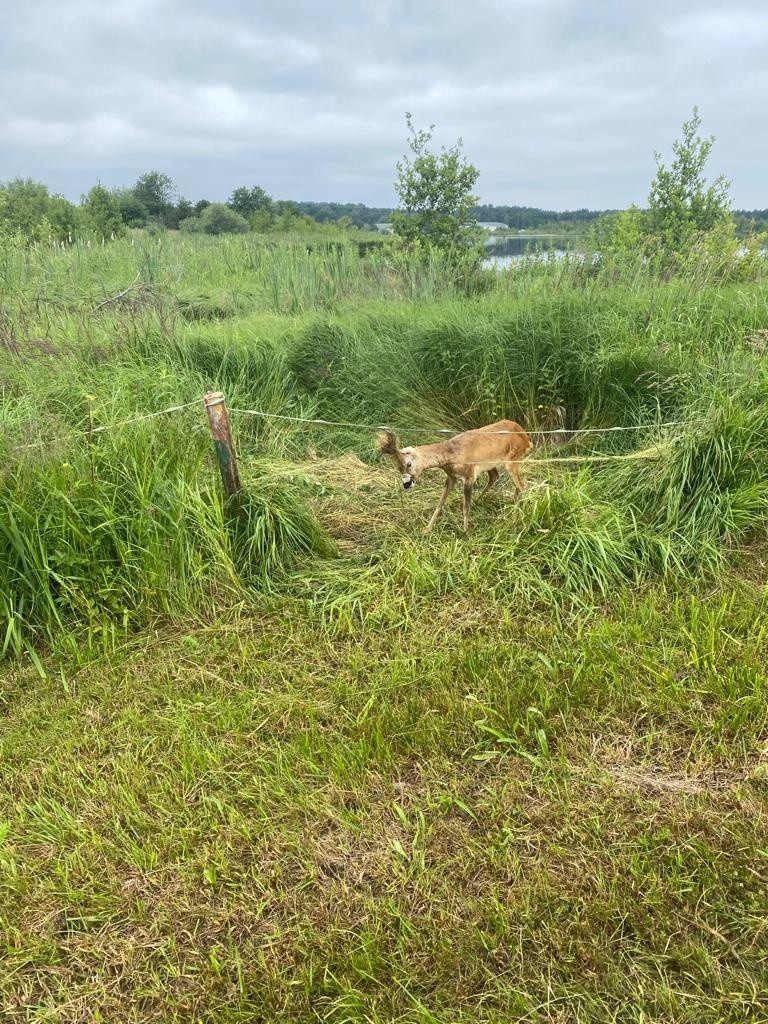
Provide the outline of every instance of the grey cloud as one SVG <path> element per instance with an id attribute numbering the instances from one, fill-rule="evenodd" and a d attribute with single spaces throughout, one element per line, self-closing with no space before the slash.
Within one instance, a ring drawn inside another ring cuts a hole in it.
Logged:
<path id="1" fill-rule="evenodd" d="M 768 159 L 768 143 L 760 129 L 768 86 L 763 57 L 768 36 L 768 11 L 756 0 L 732 7 L 724 3 L 650 0 L 642 5 L 622 5 L 606 0 L 479 0 L 471 6 L 456 0 L 340 0 L 332 5 L 299 0 L 256 2 L 183 0 L 40 0 L 19 9 L 0 39 L 0 178 L 33 175 L 75 198 L 98 178 L 109 184 L 128 183 L 151 166 L 169 171 L 184 195 L 224 198 L 236 184 L 258 182 L 276 196 L 392 203 L 395 164 L 405 147 L 404 110 L 411 110 L 419 124 L 437 123 L 436 141 L 450 143 L 462 135 L 467 155 L 481 168 L 479 191 L 486 201 L 561 207 L 606 207 L 644 201 L 653 172 L 653 150 L 666 153 L 695 102 L 701 107 L 704 130 L 717 136 L 711 167 L 730 176 L 737 206 L 768 206 L 762 170 Z"/>

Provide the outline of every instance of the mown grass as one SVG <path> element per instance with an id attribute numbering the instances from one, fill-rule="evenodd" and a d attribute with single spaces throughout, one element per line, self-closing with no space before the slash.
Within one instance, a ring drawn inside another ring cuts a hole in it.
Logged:
<path id="1" fill-rule="evenodd" d="M 182 1020 L 509 1021 L 709 1021 L 763 1019 L 766 945 L 766 636 L 764 603 L 746 587 L 729 596 L 614 593 L 609 610 L 552 615 L 494 602 L 451 600 L 414 606 L 400 629 L 382 630 L 377 607 L 352 629 L 340 630 L 290 604 L 256 615 L 193 622 L 78 670 L 62 668 L 44 682 L 18 665 L 6 678 L 2 761 L 4 969 L 0 985 L 8 1020 Z"/>
<path id="2" fill-rule="evenodd" d="M 766 531 L 768 504 L 768 291 L 765 280 L 654 279 L 639 267 L 595 273 L 584 263 L 533 265 L 470 283 L 383 252 L 362 258 L 347 244 L 330 250 L 138 236 L 110 248 L 4 250 L 0 264 L 0 692 L 0 1004 L 8 1021 L 585 1021 L 690 1022 L 766 1020 Z M 439 493 L 427 481 L 407 496 L 374 451 L 376 423 L 400 427 L 404 443 L 428 440 L 436 427 L 466 428 L 504 414 L 535 428 L 565 423 L 567 444 L 536 449 L 534 458 L 645 450 L 648 459 L 589 464 L 530 463 L 522 501 L 501 487 L 475 502 L 472 533 L 463 536 L 455 503 L 428 540 L 419 535 Z M 201 401 L 208 388 L 225 390 L 230 408 L 352 421 L 366 426 L 327 429 L 231 412 L 246 490 L 239 509 L 222 503 Z M 641 431 L 573 434 L 580 426 L 643 426 Z M 129 424 L 134 415 L 190 402 L 182 411 Z"/>

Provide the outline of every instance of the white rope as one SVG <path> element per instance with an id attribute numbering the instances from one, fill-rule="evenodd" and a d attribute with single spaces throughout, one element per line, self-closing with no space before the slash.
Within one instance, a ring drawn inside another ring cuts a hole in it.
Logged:
<path id="1" fill-rule="evenodd" d="M 616 455 L 591 455 L 549 458 L 545 459 L 525 458 L 520 462 L 521 466 L 536 465 L 544 465 L 552 463 L 581 463 L 604 462 L 619 460 L 648 459 L 656 459 L 661 457 L 661 445 L 657 449 Z"/>
<path id="2" fill-rule="evenodd" d="M 95 427 L 91 430 L 81 430 L 76 432 L 75 437 L 86 437 L 99 433 L 179 411 L 198 405 L 200 400 L 194 401 L 143 414 L 113 423 Z M 30 449 L 56 443 L 65 439 L 61 437 L 47 439 L 21 445 L 11 445 L 14 451 Z"/>
<path id="3" fill-rule="evenodd" d="M 602 455 L 596 454 L 539 459 L 535 458 L 524 458 L 521 462 L 525 465 L 542 465 L 552 463 L 572 463 L 605 462 L 617 460 L 644 459 L 659 458 L 660 444 L 650 450 L 618 455 Z M 565 430 L 499 431 L 483 431 L 490 435 L 517 435 L 525 433 L 539 435 L 554 435 L 566 433 L 580 434 L 657 429 L 685 425 L 700 421 L 668 421 L 663 423 L 599 428 L 584 428 L 571 432 Z M 248 409 L 229 409 L 231 413 L 316 425 L 371 430 L 383 430 L 392 429 L 385 426 L 355 423 L 344 421 L 334 421 L 317 418 L 312 419 Z M 143 414 L 88 430 L 78 432 L 77 436 L 84 437 L 180 411 L 198 405 L 199 399 L 190 402 Z M 15 446 L 14 450 L 30 449 L 54 443 L 63 438 L 54 438 Z M 399 428 L 403 433 L 415 431 L 450 434 L 455 432 L 447 428 L 416 428 Z M 478 467 L 499 465 L 497 460 L 483 460 L 472 464 Z"/>
<path id="4" fill-rule="evenodd" d="M 26 443 L 22 445 L 13 445 L 11 450 L 16 451 L 25 450 L 40 447 L 55 442 L 59 438 L 55 438 L 50 440 L 43 440 L 31 443 Z"/>
<path id="5" fill-rule="evenodd" d="M 343 421 L 336 421 L 317 418 L 305 418 L 250 409 L 230 408 L 229 413 L 315 425 L 350 428 L 364 430 L 395 430 L 404 434 L 417 432 L 455 435 L 458 431 L 448 428 L 430 428 L 426 427 L 394 428 L 379 424 L 366 424 Z M 683 426 L 701 421 L 691 420 L 622 426 L 581 428 L 571 431 L 566 428 L 547 430 L 512 431 L 508 430 L 481 432 L 490 436 L 499 435 L 535 435 L 539 436 L 550 435 L 598 433 L 659 429 L 677 426 Z"/>
<path id="6" fill-rule="evenodd" d="M 122 421 L 93 428 L 92 431 L 84 431 L 85 434 L 102 432 L 149 419 L 159 416 L 183 410 L 199 404 L 200 400 L 199 399 L 180 405 L 173 406 L 160 410 L 136 416 Z"/>

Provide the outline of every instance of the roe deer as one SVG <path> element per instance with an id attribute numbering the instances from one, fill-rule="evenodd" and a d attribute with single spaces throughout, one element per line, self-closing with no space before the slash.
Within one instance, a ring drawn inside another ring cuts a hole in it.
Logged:
<path id="1" fill-rule="evenodd" d="M 463 503 L 464 531 L 468 530 L 473 489 L 480 472 L 487 472 L 488 478 L 483 494 L 498 480 L 501 469 L 507 469 L 519 493 L 523 491 L 525 486 L 520 471 L 520 461 L 531 448 L 531 442 L 525 430 L 515 421 L 503 420 L 477 429 L 468 430 L 440 443 L 400 449 L 397 436 L 390 430 L 379 433 L 379 449 L 381 453 L 390 456 L 402 474 L 403 487 L 409 491 L 419 480 L 423 472 L 437 467 L 445 472 L 447 479 L 436 508 L 424 532 L 429 533 L 442 511 L 449 494 L 459 480 L 463 481 Z"/>

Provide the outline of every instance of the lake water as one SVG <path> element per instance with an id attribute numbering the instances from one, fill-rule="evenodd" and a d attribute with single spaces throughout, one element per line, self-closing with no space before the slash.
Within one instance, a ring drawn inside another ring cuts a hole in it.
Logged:
<path id="1" fill-rule="evenodd" d="M 491 235 L 485 240 L 486 255 L 485 266 L 503 268 L 527 258 L 537 258 L 541 260 L 552 258 L 558 259 L 570 252 L 578 252 L 578 240 L 572 237 L 552 235 L 530 235 L 497 238 Z M 738 255 L 745 255 L 748 251 L 745 247 Z M 762 253 L 768 257 L 768 249 L 763 249 Z"/>
<path id="2" fill-rule="evenodd" d="M 562 236 L 546 235 L 534 235 L 528 236 L 518 236 L 502 238 L 490 238 L 485 242 L 487 252 L 486 265 L 491 266 L 504 267 L 525 258 L 537 256 L 543 259 L 553 256 L 558 259 L 568 251 L 568 239 Z"/>

